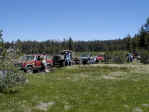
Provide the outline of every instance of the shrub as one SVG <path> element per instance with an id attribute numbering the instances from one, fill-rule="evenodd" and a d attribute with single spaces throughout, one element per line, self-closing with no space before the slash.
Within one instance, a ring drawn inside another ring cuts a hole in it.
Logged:
<path id="1" fill-rule="evenodd" d="M 2 51 L 3 49 L 3 51 L 0 57 L 1 57 L 0 60 L 0 92 L 3 92 L 8 93 L 17 91 L 17 88 L 22 85 L 25 81 L 25 77 L 24 73 L 17 70 L 14 65 L 15 57 L 16 56 L 18 55 L 16 53 L 9 55 L 10 54 L 6 52 L 8 51 L 3 47 Z"/>
<path id="2" fill-rule="evenodd" d="M 21 72 L 12 71 L 8 70 L 1 70 L 0 73 L 0 92 L 6 92 L 4 93 L 8 92 L 6 93 L 15 92 L 16 92 L 18 87 L 23 84 L 24 84 L 25 80 L 25 77 L 23 73 Z"/>
<path id="3" fill-rule="evenodd" d="M 112 58 L 112 62 L 118 64 L 123 64 L 124 62 L 123 58 L 122 58 L 119 56 L 115 56 Z"/>
<path id="4" fill-rule="evenodd" d="M 9 57 L 5 57 L 7 56 L 3 57 L 4 58 L 0 59 L 0 66 L 1 64 L 0 69 L 0 92 L 9 93 L 14 92 L 18 90 L 18 86 L 19 88 L 23 83 L 24 85 L 24 83 L 26 79 L 24 73 L 16 69 L 14 65 L 12 60 L 10 60 L 14 58 Z"/>
<path id="5" fill-rule="evenodd" d="M 142 50 L 140 51 L 139 52 L 140 57 L 141 55 L 141 60 L 140 58 L 141 63 L 145 64 L 149 64 L 149 52 L 146 50 Z"/>
<path id="6" fill-rule="evenodd" d="M 105 57 L 109 57 L 111 58 L 107 58 L 108 63 L 114 63 L 119 64 L 123 64 L 127 62 L 127 56 L 126 58 L 127 53 L 123 51 L 116 51 L 112 52 L 108 51 L 110 52 L 106 52 Z"/>

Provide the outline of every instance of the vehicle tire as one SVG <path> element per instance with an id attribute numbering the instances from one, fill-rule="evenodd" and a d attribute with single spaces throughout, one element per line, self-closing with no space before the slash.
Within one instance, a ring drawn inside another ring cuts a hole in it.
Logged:
<path id="1" fill-rule="evenodd" d="M 48 63 L 47 68 L 50 72 L 52 68 L 52 66 L 53 65 L 49 64 Z"/>
<path id="2" fill-rule="evenodd" d="M 29 74 L 34 73 L 34 71 L 32 67 L 30 66 L 26 68 L 26 73 L 31 73 Z"/>
<path id="3" fill-rule="evenodd" d="M 61 63 L 61 67 L 65 67 L 66 65 L 65 61 L 62 61 Z"/>

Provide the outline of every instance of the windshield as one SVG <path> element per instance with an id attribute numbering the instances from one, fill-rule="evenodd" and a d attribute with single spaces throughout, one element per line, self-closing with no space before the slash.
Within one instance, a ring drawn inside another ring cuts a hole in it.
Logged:
<path id="1" fill-rule="evenodd" d="M 19 61 L 29 61 L 34 59 L 34 56 L 21 56 L 19 59 Z"/>
<path id="2" fill-rule="evenodd" d="M 52 59 L 52 56 L 49 56 L 48 54 L 47 59 Z"/>
<path id="3" fill-rule="evenodd" d="M 81 57 L 88 57 L 90 55 L 86 54 L 82 54 Z"/>

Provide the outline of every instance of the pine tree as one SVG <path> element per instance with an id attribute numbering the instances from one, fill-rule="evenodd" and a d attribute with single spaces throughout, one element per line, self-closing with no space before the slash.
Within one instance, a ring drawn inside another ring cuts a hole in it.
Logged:
<path id="1" fill-rule="evenodd" d="M 130 51 L 132 50 L 132 42 L 131 37 L 128 33 L 128 36 L 124 39 L 126 43 L 126 49 Z"/>
<path id="2" fill-rule="evenodd" d="M 69 37 L 68 45 L 69 49 L 69 50 L 73 50 L 73 41 L 71 37 Z"/>
<path id="3" fill-rule="evenodd" d="M 4 31 L 0 30 L 0 54 L 1 56 L 4 48 L 4 45 L 2 36 L 3 36 L 2 32 Z"/>
<path id="4" fill-rule="evenodd" d="M 145 37 L 146 33 L 143 26 L 142 26 L 140 31 L 140 35 L 139 46 L 140 48 L 144 48 L 145 46 Z"/>

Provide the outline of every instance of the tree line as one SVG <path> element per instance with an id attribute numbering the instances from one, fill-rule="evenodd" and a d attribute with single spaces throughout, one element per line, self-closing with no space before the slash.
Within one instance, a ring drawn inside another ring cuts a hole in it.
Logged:
<path id="1" fill-rule="evenodd" d="M 149 50 L 149 34 L 147 30 L 147 29 L 149 25 L 149 18 L 148 18 L 145 24 L 141 27 L 139 32 L 137 33 L 132 37 L 128 34 L 127 36 L 122 39 L 110 40 L 102 40 L 84 41 L 74 41 L 70 36 L 68 40 L 64 39 L 63 41 L 49 40 L 40 42 L 38 41 L 24 41 L 18 40 L 14 42 L 5 42 L 5 48 L 15 48 L 19 49 L 22 53 L 28 54 L 35 53 L 49 53 L 54 54 L 61 51 L 62 50 L 67 49 L 72 50 L 76 52 L 89 52 L 96 51 L 94 52 L 111 51 L 130 51 L 143 49 L 144 50 Z M 2 31 L 0 31 L 0 35 L 2 39 Z"/>

